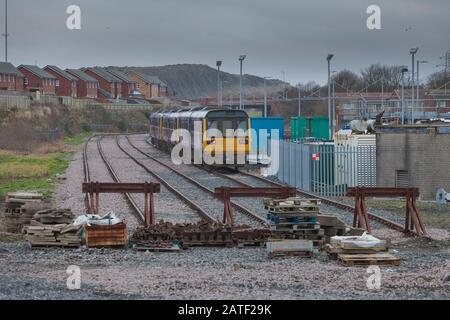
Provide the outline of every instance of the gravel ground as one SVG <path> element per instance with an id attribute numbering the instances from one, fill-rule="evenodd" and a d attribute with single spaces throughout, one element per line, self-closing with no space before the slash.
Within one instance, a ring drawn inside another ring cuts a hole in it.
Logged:
<path id="1" fill-rule="evenodd" d="M 106 157 L 122 182 L 157 182 L 155 178 L 134 162 L 124 153 L 118 148 L 114 137 L 104 137 L 101 142 L 102 149 Z M 155 214 L 157 220 L 164 219 L 162 220 L 173 222 L 196 222 L 199 218 L 195 211 L 190 208 L 166 188 L 162 184 L 160 193 L 155 195 Z M 142 209 L 144 208 L 144 194 L 132 194 L 133 198 Z"/>
<path id="2" fill-rule="evenodd" d="M 75 215 L 80 215 L 86 213 L 84 195 L 81 191 L 81 186 L 84 179 L 83 169 L 82 150 L 76 152 L 65 174 L 66 180 L 56 186 L 55 191 L 54 200 L 59 208 L 71 208 Z M 105 214 L 112 211 L 120 218 L 126 221 L 130 232 L 138 225 L 137 219 L 131 214 L 131 209 L 127 203 L 124 195 L 118 194 L 102 194 L 100 197 L 100 214 Z M 97 138 L 93 138 L 89 143 L 87 149 L 87 154 L 91 181 L 108 182 L 113 182 L 112 178 L 101 158 L 96 144 Z"/>
<path id="3" fill-rule="evenodd" d="M 174 165 L 171 161 L 170 155 L 159 150 L 153 147 L 146 142 L 147 136 L 131 136 L 130 139 L 134 145 L 143 151 L 154 157 L 177 170 L 189 177 L 194 179 L 206 187 L 213 191 L 217 187 L 234 187 L 238 186 L 235 182 L 214 175 L 193 165 Z M 267 212 L 264 208 L 261 198 L 233 198 L 233 202 L 238 204 L 249 210 L 260 217 L 265 219 Z M 258 227 L 262 227 L 262 225 L 247 220 L 247 222 Z M 235 215 L 243 215 L 239 210 L 234 209 Z M 242 219 L 248 219 L 244 215 Z"/>
<path id="4" fill-rule="evenodd" d="M 153 160 L 143 155 L 137 151 L 123 138 L 119 140 L 121 146 L 134 157 L 145 165 L 151 170 L 161 177 L 176 189 L 190 199 L 194 200 L 197 204 L 210 214 L 210 216 L 221 222 L 223 216 L 223 204 L 220 200 L 215 199 L 213 195 L 201 189 L 176 173 Z M 235 215 L 235 224 L 241 224 L 254 225 L 255 223 L 246 216 L 242 215 Z"/>
<path id="5" fill-rule="evenodd" d="M 70 250 L 48 248 L 39 250 L 32 249 L 25 243 L 0 243 L 0 299 L 230 299 L 450 299 L 450 240 L 440 229 L 428 231 L 441 236 L 442 241 L 408 238 L 395 231 L 381 227 L 374 230 L 374 235 L 391 240 L 394 252 L 402 261 L 399 267 L 381 266 L 381 289 L 367 289 L 367 280 L 370 275 L 365 267 L 345 267 L 330 259 L 323 253 L 311 259 L 292 258 L 268 260 L 264 248 L 197 248 L 176 253 L 160 253 L 138 252 L 127 249 L 87 249 L 83 247 Z M 57 186 L 55 197 L 59 207 L 71 207 L 76 214 L 84 213 L 84 198 L 81 193 L 82 171 L 82 161 L 80 152 L 75 154 L 66 175 L 67 179 Z M 152 177 L 131 161 L 117 148 L 113 139 L 105 138 L 102 143 L 102 148 L 121 178 L 136 181 L 152 181 Z M 162 186 L 162 192 L 156 198 L 157 217 L 176 222 L 195 218 L 195 214 Z M 99 155 L 94 140 L 89 146 L 89 161 L 92 179 L 102 181 L 112 181 Z M 100 203 L 104 211 L 113 210 L 129 221 L 133 219 L 122 195 L 102 195 Z M 67 276 L 66 270 L 71 264 L 81 267 L 81 290 L 69 290 L 66 286 Z M 162 172 L 161 166 L 158 167 L 147 158 L 145 164 Z M 176 186 L 183 188 L 179 181 Z M 141 154 L 140 160 L 145 161 Z M 132 137 L 138 140 L 142 137 Z"/>
<path id="6" fill-rule="evenodd" d="M 450 299 L 450 252 L 448 242 L 423 242 L 419 239 L 407 239 L 393 245 L 402 261 L 400 267 L 381 266 L 381 289 L 372 291 L 365 286 L 369 275 L 365 267 L 344 267 L 329 259 L 323 254 L 312 259 L 293 258 L 268 260 L 264 248 L 198 248 L 177 253 L 149 253 L 127 250 L 85 249 L 65 250 L 57 249 L 33 250 L 24 244 L 0 244 L 0 299 L 34 299 L 127 299 L 131 298 L 148 299 L 330 299 Z M 81 289 L 72 291 L 66 288 L 67 275 L 66 270 L 69 265 L 78 265 L 81 269 Z"/>

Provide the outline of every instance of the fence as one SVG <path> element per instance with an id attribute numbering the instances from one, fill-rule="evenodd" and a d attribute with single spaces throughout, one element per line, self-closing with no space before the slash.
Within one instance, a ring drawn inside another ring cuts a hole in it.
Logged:
<path id="1" fill-rule="evenodd" d="M 69 97 L 62 97 L 51 95 L 45 95 L 33 93 L 30 95 L 15 95 L 11 93 L 9 94 L 0 94 L 0 109 L 23 108 L 27 108 L 31 105 L 47 105 L 51 104 L 56 105 L 64 105 L 75 108 L 82 108 L 92 106 L 97 106 L 105 108 L 107 110 L 116 110 L 120 111 L 133 110 L 152 110 L 157 108 L 167 107 L 171 105 L 157 105 L 148 103 L 134 104 L 123 102 L 102 103 L 92 99 L 81 99 Z"/>
<path id="2" fill-rule="evenodd" d="M 279 166 L 277 176 L 279 180 L 297 188 L 320 195 L 333 197 L 346 195 L 347 187 L 360 186 L 366 186 L 371 187 L 376 186 L 376 146 L 336 146 L 332 143 L 295 143 L 287 141 L 280 141 L 279 150 Z"/>

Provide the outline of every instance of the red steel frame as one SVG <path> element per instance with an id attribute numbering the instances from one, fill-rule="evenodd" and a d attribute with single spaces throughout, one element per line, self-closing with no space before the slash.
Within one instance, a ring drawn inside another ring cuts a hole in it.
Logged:
<path id="1" fill-rule="evenodd" d="M 428 235 L 416 204 L 416 199 L 419 195 L 419 188 L 402 188 L 380 187 L 373 188 L 359 187 L 354 187 L 352 188 L 348 188 L 347 195 L 355 197 L 355 213 L 353 223 L 353 227 L 362 227 L 370 233 L 371 229 L 369 223 L 367 209 L 365 202 L 365 198 L 368 196 L 377 197 L 405 197 L 406 199 L 405 213 L 406 213 L 405 219 L 404 234 L 410 234 L 415 231 L 415 233 L 419 235 Z"/>
<path id="2" fill-rule="evenodd" d="M 296 195 L 296 189 L 289 187 L 270 187 L 266 188 L 262 187 L 261 188 L 255 187 L 220 187 L 214 189 L 214 197 L 223 200 L 224 204 L 224 208 L 223 223 L 234 225 L 231 202 L 231 197 L 267 197 L 283 199 Z"/>
<path id="3" fill-rule="evenodd" d="M 142 183 L 115 183 L 87 182 L 83 182 L 82 187 L 82 192 L 88 194 L 88 214 L 99 214 L 99 193 L 144 193 L 145 197 L 145 206 L 144 217 L 146 226 L 151 225 L 156 223 L 154 205 L 154 198 L 153 194 L 160 192 L 160 183 L 150 183 L 146 182 Z"/>

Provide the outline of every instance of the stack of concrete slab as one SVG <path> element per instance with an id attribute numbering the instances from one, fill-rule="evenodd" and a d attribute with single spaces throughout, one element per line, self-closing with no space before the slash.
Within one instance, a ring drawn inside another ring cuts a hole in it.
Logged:
<path id="1" fill-rule="evenodd" d="M 64 247 L 79 247 L 81 243 L 82 226 L 76 226 L 72 223 L 74 216 L 70 209 L 47 209 L 36 212 L 30 222 L 30 225 L 23 228 L 26 235 L 26 239 L 32 247 L 49 247 L 53 246 Z"/>
<path id="2" fill-rule="evenodd" d="M 43 196 L 41 193 L 33 192 L 11 192 L 7 194 L 5 201 L 5 210 L 4 217 L 2 222 L 3 228 L 6 232 L 14 233 L 18 233 L 22 232 L 23 227 L 29 225 L 35 213 L 49 207 L 49 205 L 43 201 Z"/>
<path id="3" fill-rule="evenodd" d="M 81 243 L 81 227 L 76 227 L 71 224 L 44 225 L 39 226 L 30 226 L 26 227 L 26 239 L 32 247 L 51 247 L 55 246 L 60 247 L 79 247 Z"/>

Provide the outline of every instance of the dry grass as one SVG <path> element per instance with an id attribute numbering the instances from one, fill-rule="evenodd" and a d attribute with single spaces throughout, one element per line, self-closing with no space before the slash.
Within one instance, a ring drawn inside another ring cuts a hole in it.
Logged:
<path id="1" fill-rule="evenodd" d="M 49 169 L 46 165 L 34 164 L 27 164 L 5 163 L 0 163 L 0 179 L 9 179 L 32 178 L 41 178 L 48 177 L 49 173 Z"/>

